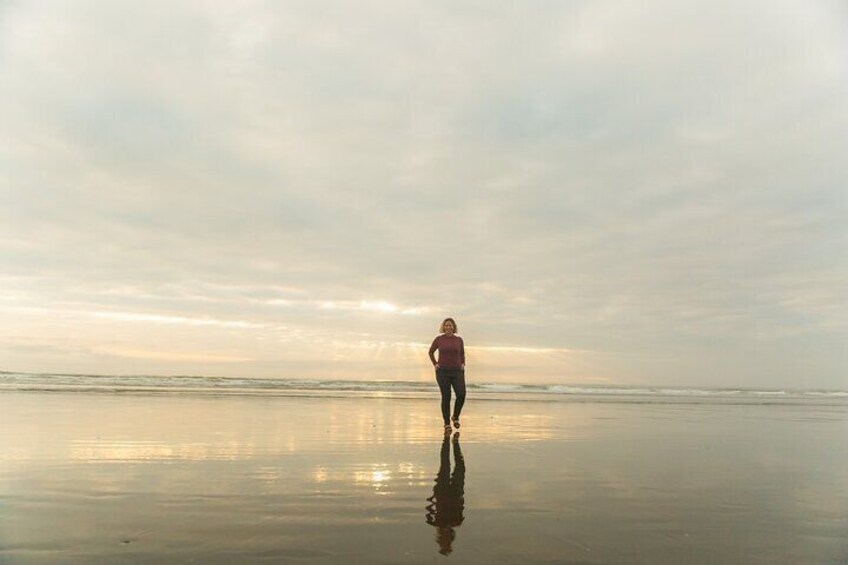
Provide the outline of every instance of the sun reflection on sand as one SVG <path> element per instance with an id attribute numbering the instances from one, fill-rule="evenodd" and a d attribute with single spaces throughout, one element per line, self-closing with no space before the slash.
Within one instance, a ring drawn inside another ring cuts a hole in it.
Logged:
<path id="1" fill-rule="evenodd" d="M 375 465 L 369 470 L 355 471 L 353 477 L 353 482 L 361 484 L 365 484 L 371 487 L 374 493 L 383 495 L 389 492 L 389 482 L 391 478 L 391 471 L 382 465 Z"/>
<path id="2" fill-rule="evenodd" d="M 74 460 L 105 461 L 202 460 L 225 460 L 248 459 L 269 451 L 281 451 L 293 454 L 314 449 L 316 440 L 343 449 L 347 445 L 383 445 L 429 443 L 442 432 L 435 405 L 429 402 L 412 402 L 405 411 L 363 410 L 352 411 L 342 404 L 332 404 L 325 420 L 306 423 L 300 428 L 292 426 L 272 426 L 264 437 L 237 438 L 224 436 L 195 428 L 194 437 L 185 437 L 189 430 L 183 427 L 179 439 L 160 439 L 164 432 L 153 434 L 154 438 L 133 440 L 120 437 L 76 438 L 69 442 L 70 458 Z M 466 442 L 540 441 L 569 436 L 569 429 L 584 428 L 587 422 L 556 420 L 545 414 L 503 414 L 486 416 L 478 405 L 476 413 L 465 418 Z M 385 482 L 383 471 L 371 470 L 357 476 L 356 480 L 377 483 Z M 401 462 L 395 470 L 404 476 L 417 474 L 417 470 Z M 325 481 L 335 475 L 323 468 L 320 472 Z M 225 422 L 219 422 L 214 425 L 227 427 Z M 9 459 L 12 452 L 7 452 L 4 458 Z"/>
<path id="3" fill-rule="evenodd" d="M 8 438 L 0 455 L 0 461 L 24 461 L 35 452 L 50 458 L 65 457 L 78 462 L 130 462 L 228 460 L 252 460 L 274 454 L 289 456 L 319 452 L 347 454 L 367 446 L 378 451 L 393 450 L 393 446 L 425 446 L 440 438 L 443 432 L 436 394 L 431 398 L 408 399 L 352 398 L 234 398 L 156 397 L 97 395 L 76 396 L 73 404 L 59 396 L 41 397 L 39 407 L 53 423 L 69 417 L 74 426 L 53 425 L 48 438 L 31 417 L 15 423 L 20 433 Z M 545 403 L 508 403 L 497 401 L 480 401 L 471 395 L 463 419 L 463 442 L 467 444 L 562 440 L 578 440 L 592 434 L 593 421 L 578 404 L 566 410 L 548 411 Z M 383 485 L 397 481 L 419 481 L 423 471 L 408 461 L 381 457 L 372 461 L 372 468 L 356 470 L 362 473 L 355 478 L 347 471 L 322 462 L 313 470 L 315 482 L 346 481 Z M 62 453 L 52 452 L 50 446 L 61 446 Z"/>
<path id="4" fill-rule="evenodd" d="M 117 462 L 183 460 L 203 461 L 208 460 L 239 460 L 251 458 L 255 455 L 254 444 L 237 442 L 218 445 L 202 444 L 169 444 L 161 442 L 155 442 L 120 440 L 76 440 L 71 443 L 69 450 L 69 459 L 76 461 L 99 462 Z"/>
<path id="5" fill-rule="evenodd" d="M 417 485 L 426 483 L 429 471 L 422 466 L 409 461 L 401 462 L 384 461 L 346 467 L 342 466 L 332 471 L 325 466 L 316 466 L 307 474 L 310 480 L 322 489 L 327 488 L 331 489 L 343 484 L 353 484 L 369 488 L 376 494 L 383 494 L 394 491 L 397 485 Z"/>
<path id="6" fill-rule="evenodd" d="M 319 466 L 314 469 L 312 475 L 314 482 L 319 483 L 323 483 L 329 481 L 329 473 L 325 467 Z"/>

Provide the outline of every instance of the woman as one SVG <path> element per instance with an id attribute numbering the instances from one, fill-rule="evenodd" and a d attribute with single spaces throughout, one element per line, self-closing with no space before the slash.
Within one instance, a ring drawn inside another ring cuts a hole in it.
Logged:
<path id="1" fill-rule="evenodd" d="M 451 432 L 451 419 L 455 428 L 460 429 L 459 417 L 465 400 L 466 391 L 464 370 L 465 366 L 465 359 L 464 344 L 462 338 L 454 334 L 458 331 L 457 323 L 451 318 L 446 318 L 440 325 L 440 335 L 435 338 L 429 350 L 429 356 L 436 370 L 436 379 L 441 392 L 441 408 L 446 434 Z M 452 418 L 450 414 L 451 387 L 456 394 L 456 398 Z M 438 350 L 438 359 L 433 355 Z"/>

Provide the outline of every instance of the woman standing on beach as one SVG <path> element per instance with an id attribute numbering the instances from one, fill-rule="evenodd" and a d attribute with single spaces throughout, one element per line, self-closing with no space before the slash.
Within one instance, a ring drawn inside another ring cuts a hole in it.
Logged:
<path id="1" fill-rule="evenodd" d="M 429 356 L 436 370 L 436 378 L 441 394 L 441 408 L 446 434 L 451 432 L 451 419 L 455 428 L 460 429 L 459 417 L 466 397 L 465 374 L 465 360 L 464 343 L 461 337 L 455 335 L 458 330 L 456 322 L 451 318 L 446 318 L 440 325 L 440 334 L 434 340 L 429 351 Z M 456 394 L 456 398 L 452 418 L 450 415 L 451 387 Z M 433 355 L 438 350 L 438 359 Z"/>

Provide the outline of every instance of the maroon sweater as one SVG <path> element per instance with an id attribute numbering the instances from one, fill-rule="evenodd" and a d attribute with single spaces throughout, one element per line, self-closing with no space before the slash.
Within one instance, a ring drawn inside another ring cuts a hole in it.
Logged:
<path id="1" fill-rule="evenodd" d="M 429 357 L 434 365 L 438 362 L 439 366 L 443 368 L 462 368 L 465 364 L 465 359 L 464 344 L 461 337 L 454 335 L 450 336 L 442 334 L 434 339 L 429 351 Z M 438 349 L 439 357 L 437 362 L 434 354 Z"/>

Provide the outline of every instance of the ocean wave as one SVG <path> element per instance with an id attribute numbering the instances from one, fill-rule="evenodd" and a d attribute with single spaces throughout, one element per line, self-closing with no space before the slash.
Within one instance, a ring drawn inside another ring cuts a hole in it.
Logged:
<path id="1" fill-rule="evenodd" d="M 60 374 L 0 372 L 0 390 L 19 390 L 110 391 L 114 392 L 140 390 L 153 392 L 160 391 L 237 393 L 302 393 L 373 394 L 436 393 L 434 382 L 374 380 L 370 381 L 218 377 L 208 376 L 97 375 L 83 374 Z M 594 385 L 483 383 L 470 383 L 468 389 L 475 394 L 501 398 L 555 398 L 658 399 L 734 399 L 760 403 L 775 400 L 848 401 L 848 391 L 816 389 L 810 390 L 788 389 L 704 388 Z"/>

